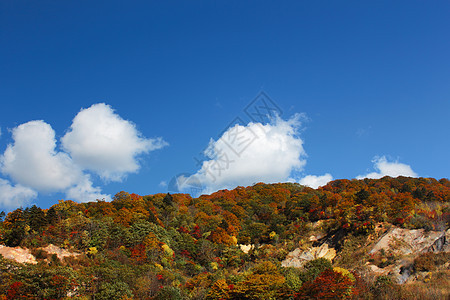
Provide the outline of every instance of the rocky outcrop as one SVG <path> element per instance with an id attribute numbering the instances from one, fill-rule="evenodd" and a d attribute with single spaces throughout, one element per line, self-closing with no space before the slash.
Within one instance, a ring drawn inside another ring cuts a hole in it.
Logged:
<path id="1" fill-rule="evenodd" d="M 299 248 L 296 248 L 293 252 L 292 250 L 280 264 L 284 267 L 292 267 L 299 268 L 303 267 L 306 262 L 312 260 L 319 258 L 323 258 L 333 260 L 336 255 L 336 252 L 334 248 L 328 248 L 328 244 L 324 243 L 319 247 L 313 247 L 303 251 Z"/>
<path id="2" fill-rule="evenodd" d="M 56 254 L 59 260 L 60 258 L 61 262 L 65 257 L 73 256 L 77 256 L 81 254 L 79 253 L 73 252 L 69 252 L 68 250 L 61 248 L 52 244 L 50 244 L 46 247 L 42 248 L 39 248 L 45 251 L 49 254 Z"/>
<path id="3" fill-rule="evenodd" d="M 450 229 L 449 229 L 439 238 L 428 248 L 428 252 L 450 252 Z"/>
<path id="4" fill-rule="evenodd" d="M 249 252 L 249 251 L 254 249 L 254 245 L 252 244 L 249 245 L 241 244 L 239 246 L 242 252 L 246 253 L 247 255 Z"/>
<path id="5" fill-rule="evenodd" d="M 0 253 L 4 258 L 16 261 L 16 262 L 21 263 L 37 264 L 37 260 L 36 259 L 31 253 L 29 249 L 18 247 L 9 247 L 1 245 L 0 246 Z"/>
<path id="6" fill-rule="evenodd" d="M 432 251 L 449 251 L 448 238 L 448 232 L 430 231 L 426 231 L 423 229 L 413 230 L 398 228 L 392 228 L 384 235 L 381 238 L 375 245 L 369 253 L 370 254 L 374 254 L 382 249 L 391 251 L 397 254 L 406 255 L 413 253 L 420 253 Z"/>
<path id="7" fill-rule="evenodd" d="M 4 258 L 16 261 L 16 262 L 21 263 L 37 264 L 36 257 L 32 254 L 30 250 L 26 248 L 16 247 L 8 247 L 0 244 L 0 253 Z M 50 244 L 43 248 L 38 248 L 50 254 L 56 254 L 59 259 L 62 260 L 66 257 L 71 256 L 77 256 L 81 253 L 71 252 L 67 250 L 61 248 L 52 244 Z"/>
<path id="8" fill-rule="evenodd" d="M 413 259 L 422 253 L 431 252 L 446 252 L 450 251 L 450 229 L 446 231 L 426 231 L 423 229 L 413 230 L 397 228 L 392 228 L 380 238 L 370 251 L 369 254 L 374 254 L 378 252 L 382 249 L 386 252 L 390 252 L 407 259 L 400 259 L 395 263 L 384 268 L 379 268 L 374 265 L 368 264 L 369 269 L 374 273 L 378 275 L 389 275 L 393 277 L 397 283 L 402 284 L 411 280 L 411 276 L 414 272 L 413 265 Z"/>

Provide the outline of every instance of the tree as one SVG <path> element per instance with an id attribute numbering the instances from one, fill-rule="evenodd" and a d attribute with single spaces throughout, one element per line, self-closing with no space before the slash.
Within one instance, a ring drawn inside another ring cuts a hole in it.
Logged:
<path id="1" fill-rule="evenodd" d="M 129 286 L 124 282 L 119 281 L 115 281 L 113 282 L 105 282 L 101 284 L 98 291 L 95 295 L 95 299 L 101 300 L 120 299 L 124 299 L 124 297 L 128 297 L 129 298 L 133 296 L 132 292 Z"/>
<path id="2" fill-rule="evenodd" d="M 43 226 L 47 225 L 47 220 L 45 214 L 45 212 L 40 208 L 35 205 L 34 204 L 31 208 L 27 208 L 24 212 L 24 216 L 31 229 L 37 232 L 40 232 Z"/>
<path id="3" fill-rule="evenodd" d="M 285 279 L 283 275 L 279 273 L 277 268 L 273 263 L 265 261 L 257 265 L 253 268 L 251 273 L 246 276 L 244 280 L 238 283 L 230 290 L 231 299 L 246 299 L 250 300 L 265 299 L 290 299 L 289 290 L 285 283 Z"/>
<path id="4" fill-rule="evenodd" d="M 335 271 L 331 269 L 327 269 L 320 274 L 314 281 L 309 281 L 303 284 L 299 292 L 294 295 L 294 299 L 350 299 L 352 296 L 352 290 L 353 282 L 349 276 L 344 275 L 340 272 Z"/>
<path id="5" fill-rule="evenodd" d="M 26 225 L 23 210 L 19 208 L 7 214 L 3 223 L 4 226 L 7 230 L 4 237 L 5 243 L 7 246 L 14 247 L 20 245 L 26 234 Z"/>
<path id="6" fill-rule="evenodd" d="M 230 299 L 230 286 L 227 284 L 225 279 L 218 279 L 218 280 L 214 282 L 206 297 L 207 300 L 213 300 Z"/>
<path id="7" fill-rule="evenodd" d="M 58 216 L 56 211 L 54 207 L 53 206 L 47 210 L 46 216 L 46 220 L 48 224 L 53 225 L 58 221 Z"/>

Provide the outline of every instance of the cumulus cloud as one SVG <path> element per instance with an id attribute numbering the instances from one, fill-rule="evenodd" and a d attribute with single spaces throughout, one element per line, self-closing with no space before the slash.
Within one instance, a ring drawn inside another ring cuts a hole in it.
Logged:
<path id="1" fill-rule="evenodd" d="M 385 176 L 396 177 L 401 176 L 412 177 L 416 177 L 419 175 L 414 172 L 410 166 L 406 164 L 400 163 L 397 161 L 389 162 L 385 156 L 380 157 L 376 157 L 372 162 L 374 163 L 374 168 L 377 172 L 372 172 L 365 175 L 361 175 L 357 176 L 357 179 L 365 179 L 363 178 L 377 179 L 381 178 Z"/>
<path id="2" fill-rule="evenodd" d="M 51 126 L 42 120 L 28 122 L 18 126 L 12 130 L 13 143 L 9 144 L 0 159 L 0 171 L 10 179 L 15 185 L 4 179 L 0 179 L 0 205 L 9 206 L 19 206 L 31 199 L 37 197 L 37 193 L 49 193 L 58 192 L 65 193 L 67 198 L 80 202 L 91 201 L 98 199 L 111 200 L 111 196 L 102 193 L 101 188 L 93 185 L 90 171 L 107 180 L 122 180 L 129 172 L 136 172 L 140 167 L 138 159 L 139 155 L 163 147 L 168 144 L 161 139 L 144 139 L 133 123 L 122 119 L 111 107 L 105 104 L 96 104 L 86 109 L 82 109 L 75 117 L 71 126 L 61 140 L 63 151 L 58 150 L 58 143 L 55 137 L 55 132 Z"/>
<path id="3" fill-rule="evenodd" d="M 141 154 L 150 152 L 150 151 L 161 148 L 167 145 L 161 138 L 153 139 L 149 139 L 142 137 L 134 124 L 129 121 L 123 119 L 108 105 L 101 103 L 92 106 L 79 112 L 74 119 L 70 129 L 61 140 L 63 148 L 70 154 L 74 162 L 84 169 L 92 171 L 96 173 L 106 180 L 120 181 L 128 173 L 136 172 L 140 167 L 137 157 Z"/>
<path id="4" fill-rule="evenodd" d="M 103 195 L 99 193 L 100 188 L 94 188 L 88 176 L 74 163 L 67 153 L 56 151 L 56 144 L 55 133 L 51 126 L 43 121 L 31 121 L 15 127 L 12 131 L 12 135 L 14 143 L 8 145 L 4 153 L 0 158 L 0 168 L 3 174 L 8 175 L 17 185 L 12 189 L 8 187 L 4 184 L 4 190 L 10 192 L 8 197 L 12 199 L 11 204 L 16 201 L 18 205 L 22 205 L 20 199 L 32 198 L 37 196 L 36 191 L 44 193 L 57 192 L 65 192 L 72 200 L 81 201 L 91 201 L 100 198 L 108 198 L 108 195 Z"/>
<path id="5" fill-rule="evenodd" d="M 315 189 L 321 186 L 325 185 L 329 182 L 333 180 L 333 178 L 331 174 L 327 173 L 324 175 L 320 176 L 312 175 L 308 175 L 300 179 L 299 182 L 302 185 L 310 187 Z"/>
<path id="6" fill-rule="evenodd" d="M 0 205 L 9 208 L 13 208 L 27 204 L 37 197 L 37 192 L 27 187 L 19 185 L 12 186 L 8 181 L 0 178 Z"/>
<path id="7" fill-rule="evenodd" d="M 55 133 L 51 126 L 43 121 L 30 121 L 17 127 L 12 130 L 13 144 L 8 145 L 6 150 L 0 159 L 2 172 L 8 175 L 16 182 L 41 192 L 50 192 L 63 190 L 75 184 L 81 175 L 81 170 L 75 166 L 70 158 L 66 153 L 58 152 L 55 149 L 56 146 Z"/>
<path id="8" fill-rule="evenodd" d="M 286 181 L 293 170 L 300 170 L 304 167 L 306 154 L 303 148 L 303 142 L 298 136 L 297 132 L 300 126 L 299 115 L 296 116 L 287 121 L 277 118 L 272 124 L 250 123 L 244 126 L 238 124 L 227 129 L 218 140 L 211 140 L 205 153 L 208 158 L 197 173 L 191 176 L 205 187 L 204 192 L 209 193 L 224 188 L 233 188 L 239 185 L 250 185 L 256 182 L 279 182 Z"/>

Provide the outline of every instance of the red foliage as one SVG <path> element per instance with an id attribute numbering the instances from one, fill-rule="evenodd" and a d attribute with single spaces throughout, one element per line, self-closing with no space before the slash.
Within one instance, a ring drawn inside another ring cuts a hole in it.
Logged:
<path id="1" fill-rule="evenodd" d="M 303 284 L 299 292 L 294 295 L 294 299 L 348 299 L 352 297 L 353 292 L 352 288 L 353 284 L 352 280 L 348 277 L 338 272 L 336 272 L 331 269 L 327 269 L 318 276 L 314 281 L 310 281 Z"/>
<path id="2" fill-rule="evenodd" d="M 144 244 L 139 244 L 129 250 L 131 250 L 131 257 L 136 260 L 136 261 L 141 262 L 145 261 L 147 258 L 146 252 L 146 248 Z"/>
<path id="3" fill-rule="evenodd" d="M 184 256 L 188 258 L 192 259 L 190 252 L 187 250 L 182 250 L 180 254 L 183 256 Z"/>
<path id="4" fill-rule="evenodd" d="M 10 287 L 7 292 L 6 299 L 22 299 L 20 298 L 26 299 L 27 295 L 27 294 L 24 288 L 25 288 L 23 283 L 21 282 L 14 282 L 14 283 L 10 285 Z"/>
<path id="5" fill-rule="evenodd" d="M 201 234 L 200 227 L 197 225 L 195 225 L 195 226 L 191 232 L 191 235 L 196 238 L 198 239 L 201 238 Z"/>
<path id="6" fill-rule="evenodd" d="M 134 200 L 139 200 L 143 197 L 137 194 L 133 193 L 131 194 L 130 195 L 131 199 Z"/>
<path id="7" fill-rule="evenodd" d="M 180 226 L 177 231 L 183 233 L 189 233 L 189 230 L 183 226 Z"/>

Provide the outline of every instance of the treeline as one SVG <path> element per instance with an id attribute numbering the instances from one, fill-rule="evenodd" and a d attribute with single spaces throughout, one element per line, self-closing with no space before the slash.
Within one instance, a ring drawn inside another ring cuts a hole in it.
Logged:
<path id="1" fill-rule="evenodd" d="M 119 191 L 111 202 L 102 201 L 83 203 L 61 200 L 47 211 L 35 206 L 17 209 L 5 215 L 0 227 L 1 244 L 12 247 L 20 246 L 32 249 L 39 262 L 35 265 L 20 265 L 4 259 L 0 259 L 0 295 L 5 299 L 63 299 L 67 297 L 85 299 L 298 299 L 379 297 L 386 284 L 382 279 L 368 284 L 359 276 L 356 263 L 352 265 L 348 256 L 342 255 L 332 263 L 322 259 L 312 261 L 302 269 L 282 268 L 280 263 L 288 253 L 300 245 L 313 245 L 308 239 L 314 224 L 320 223 L 327 234 L 361 240 L 372 233 L 377 223 L 383 222 L 410 229 L 445 230 L 450 226 L 450 182 L 446 179 L 386 177 L 378 180 L 336 180 L 319 189 L 313 189 L 292 183 L 268 184 L 260 183 L 250 187 L 240 187 L 194 198 L 187 194 L 159 194 L 143 196 Z M 51 243 L 83 255 L 61 261 L 39 249 Z M 336 240 L 336 245 L 344 254 L 347 246 L 342 238 Z M 252 250 L 245 254 L 240 248 L 240 244 L 253 245 Z M 329 287 L 317 291 L 317 286 Z"/>

